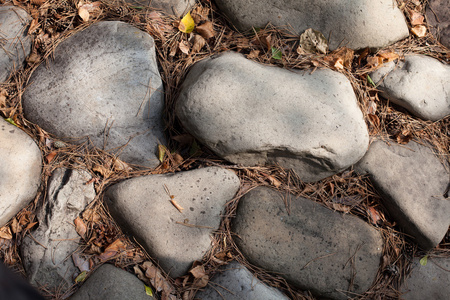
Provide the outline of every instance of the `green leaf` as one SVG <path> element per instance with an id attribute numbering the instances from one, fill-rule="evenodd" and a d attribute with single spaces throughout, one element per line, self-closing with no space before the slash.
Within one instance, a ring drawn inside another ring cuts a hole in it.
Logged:
<path id="1" fill-rule="evenodd" d="M 373 81 L 369 75 L 367 75 L 367 81 L 372 85 L 375 87 L 376 87 L 376 85 Z"/>
<path id="2" fill-rule="evenodd" d="M 278 49 L 274 47 L 271 48 L 272 54 L 272 58 L 279 60 L 283 59 L 282 58 L 282 52 Z"/>
<path id="3" fill-rule="evenodd" d="M 200 148 L 195 139 L 192 144 L 189 152 L 190 156 L 194 156 L 196 154 L 200 151 Z"/>
<path id="4" fill-rule="evenodd" d="M 419 261 L 422 266 L 426 266 L 428 257 L 428 255 L 425 255 L 424 257 L 419 260 L 421 261 Z"/>
<path id="5" fill-rule="evenodd" d="M 166 151 L 166 150 L 165 146 L 159 144 L 158 147 L 158 157 L 161 163 L 163 162 Z"/>
<path id="6" fill-rule="evenodd" d="M 87 273 L 88 272 L 84 271 L 82 272 L 76 277 L 75 282 L 78 283 L 82 282 L 86 279 Z"/>
<path id="7" fill-rule="evenodd" d="M 152 287 L 150 287 L 146 285 L 144 285 L 145 287 L 145 291 L 147 295 L 152 296 L 153 296 L 153 292 L 151 288 Z"/>
<path id="8" fill-rule="evenodd" d="M 12 118 L 9 118 L 5 119 L 6 121 L 15 126 L 18 127 L 18 126 L 14 121 Z"/>

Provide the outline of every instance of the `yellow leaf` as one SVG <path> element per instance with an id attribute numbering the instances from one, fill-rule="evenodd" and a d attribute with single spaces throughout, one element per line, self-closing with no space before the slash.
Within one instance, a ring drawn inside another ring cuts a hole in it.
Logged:
<path id="1" fill-rule="evenodd" d="M 159 144 L 158 147 L 158 157 L 161 163 L 162 161 L 163 163 L 165 155 L 166 151 L 166 149 L 163 145 Z"/>
<path id="2" fill-rule="evenodd" d="M 189 11 L 181 20 L 181 21 L 179 24 L 178 29 L 182 32 L 186 33 L 190 33 L 194 30 L 195 24 L 193 19 Z"/>

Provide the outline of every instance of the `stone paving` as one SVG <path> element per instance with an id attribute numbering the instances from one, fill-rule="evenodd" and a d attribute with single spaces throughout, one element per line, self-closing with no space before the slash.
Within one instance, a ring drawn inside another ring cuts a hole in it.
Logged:
<path id="1" fill-rule="evenodd" d="M 237 53 L 228 52 L 204 60 L 193 66 L 185 79 L 176 103 L 176 114 L 187 131 L 220 157 L 233 163 L 252 166 L 276 163 L 287 169 L 293 169 L 305 182 L 315 182 L 354 166 L 357 172 L 369 176 L 395 221 L 424 251 L 433 248 L 442 240 L 450 224 L 450 201 L 443 196 L 449 182 L 449 168 L 433 154 L 429 146 L 411 142 L 402 146 L 393 141 L 374 141 L 369 145 L 369 134 L 350 82 L 344 75 L 330 70 L 294 71 L 258 64 Z M 24 117 L 60 138 L 77 138 L 88 136 L 96 146 L 117 155 L 127 163 L 154 167 L 158 165 L 157 144 L 165 144 L 163 114 L 164 93 L 152 36 L 128 24 L 117 21 L 101 21 L 70 37 L 56 47 L 54 57 L 34 71 L 23 96 Z M 372 284 L 379 267 L 384 242 L 376 227 L 358 218 L 327 209 L 311 200 L 265 188 L 256 188 L 241 198 L 232 227 L 236 235 L 235 242 L 247 260 L 256 266 L 279 274 L 295 287 L 308 290 L 317 297 L 343 299 L 365 292 Z M 239 179 L 233 171 L 214 166 L 172 174 L 144 176 L 125 180 L 105 190 L 105 200 L 114 218 L 126 232 L 136 237 L 166 272 L 174 278 L 185 275 L 195 260 L 200 260 L 210 247 L 210 234 L 218 229 L 225 205 L 235 197 L 240 185 Z M 405 18 L 393 1 L 363 1 L 349 8 L 345 1 L 319 1 L 313 6 L 310 1 L 215 1 L 238 29 L 244 30 L 270 22 L 275 25 L 291 25 L 299 34 L 310 26 L 330 35 L 330 50 L 342 44 L 352 48 L 383 47 L 409 36 Z M 82 170 L 56 169 L 49 180 L 46 205 L 38 211 L 39 227 L 22 243 L 21 252 L 30 282 L 37 286 L 67 290 L 79 273 L 70 256 L 80 239 L 71 223 L 96 196 L 89 174 Z M 387 65 L 371 74 L 384 96 L 421 118 L 436 121 L 450 114 L 450 67 L 424 55 L 415 55 Z M 24 131 L 0 119 L 0 225 L 4 225 L 35 197 L 40 184 L 42 156 L 36 144 Z M 278 299 L 288 299 L 287 295 L 259 281 L 243 266 L 234 261 L 226 266 L 197 297 L 205 299 Z M 152 299 L 145 292 L 144 284 L 131 274 L 106 263 L 93 273 L 70 299 Z M 0 58 L 0 80 L 5 81 L 13 70 L 20 68 L 32 44 L 25 34 L 30 17 L 22 10 L 8 6 L 0 6 L 0 30 L 7 33 Z M 448 296 L 449 268 L 448 259 L 436 259 L 423 266 L 415 262 L 413 271 L 402 288 L 406 299 L 443 299 Z M 155 5 L 168 13 L 182 15 L 195 1 L 152 1 Z M 448 13 L 435 21 L 441 43 L 448 46 Z M 166 204 L 174 197 L 183 210 Z M 439 1 L 429 1 L 429 6 L 439 12 Z M 291 201 L 289 214 L 283 201 L 287 196 Z M 127 1 L 134 5 L 148 5 L 148 1 Z"/>

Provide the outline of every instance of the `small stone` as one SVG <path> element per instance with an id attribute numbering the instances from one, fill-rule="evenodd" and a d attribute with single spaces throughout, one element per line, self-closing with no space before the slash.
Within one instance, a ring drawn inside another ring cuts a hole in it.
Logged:
<path id="1" fill-rule="evenodd" d="M 153 8 L 162 9 L 166 13 L 170 15 L 174 15 L 180 17 L 187 13 L 191 9 L 195 3 L 195 0 L 124 0 L 128 3 L 133 6 L 144 7 L 149 6 Z"/>
<path id="2" fill-rule="evenodd" d="M 444 166 L 428 147 L 412 142 L 402 146 L 391 141 L 390 145 L 378 140 L 372 143 L 366 155 L 355 167 L 358 173 L 362 175 L 368 174 L 373 184 L 381 194 L 385 205 L 394 219 L 424 250 L 428 250 L 438 245 L 445 235 L 450 225 L 450 201 L 443 196 L 449 183 L 449 174 Z"/>
<path id="3" fill-rule="evenodd" d="M 5 81 L 13 70 L 18 70 L 23 64 L 26 57 L 30 54 L 32 42 L 30 36 L 27 35 L 27 27 L 31 19 L 31 18 L 26 11 L 16 6 L 9 5 L 0 6 L 0 30 L 1 34 L 0 43 L 0 82 Z"/>
<path id="4" fill-rule="evenodd" d="M 250 191 L 240 200 L 232 228 L 236 235 L 235 242 L 246 259 L 251 263 L 268 271 L 277 273 L 285 278 L 292 284 L 302 289 L 311 291 L 315 296 L 337 299 L 346 299 L 356 294 L 362 294 L 370 287 L 376 277 L 383 247 L 383 241 L 377 230 L 355 216 L 341 214 L 330 210 L 311 200 L 282 193 L 263 187 L 259 187 Z M 288 213 L 283 199 L 290 204 Z"/>
<path id="5" fill-rule="evenodd" d="M 413 262 L 412 271 L 410 275 L 406 279 L 401 288 L 402 295 L 401 298 L 407 300 L 421 300 L 425 299 L 442 300 L 448 300 L 450 293 L 450 257 L 445 257 L 443 258 L 429 258 L 426 265 L 424 266 L 420 264 L 420 258 L 415 258 Z"/>
<path id="6" fill-rule="evenodd" d="M 396 62 L 389 62 L 369 75 L 381 91 L 383 96 L 394 103 L 403 107 L 413 114 L 425 120 L 437 121 L 450 114 L 450 66 L 442 63 L 433 58 L 421 55 L 406 56 L 404 61 Z"/>
<path id="7" fill-rule="evenodd" d="M 366 0 L 353 1 L 341 0 L 335 0 L 331 3 L 327 0 L 279 0 L 275 1 L 269 0 L 250 1 L 246 0 L 215 0 L 216 4 L 221 10 L 240 31 L 251 30 L 253 26 L 263 28 L 269 23 L 278 26 L 286 27 L 300 34 L 309 28 L 320 31 L 329 41 L 330 49 L 334 51 L 337 47 L 344 46 L 354 49 L 367 48 L 378 48 L 383 47 L 405 38 L 409 35 L 408 28 L 404 16 L 392 0 L 380 0 L 376 1 Z"/>
<path id="8" fill-rule="evenodd" d="M 145 284 L 137 278 L 137 277 L 126 271 L 109 264 L 104 264 L 96 270 L 94 272 L 74 295 L 69 300 L 122 300 L 126 299 L 141 300 L 152 300 L 154 297 L 147 295 L 145 291 Z"/>
<path id="9" fill-rule="evenodd" d="M 27 134 L 17 127 L 7 122 L 0 117 L 0 192 L 0 227 L 4 226 L 13 217 L 23 208 L 31 202 L 34 198 L 40 185 L 40 180 L 42 165 L 42 156 L 39 148 L 33 140 Z"/>
<path id="10" fill-rule="evenodd" d="M 250 271 L 240 264 L 236 262 L 232 262 L 218 272 L 221 272 L 214 276 L 211 281 L 214 285 L 209 284 L 204 291 L 198 292 L 195 296 L 195 298 L 207 300 L 223 300 L 221 299 L 251 300 L 255 299 L 262 300 L 286 300 L 290 299 L 276 289 L 268 286 L 263 283 L 250 273 Z"/>
<path id="11" fill-rule="evenodd" d="M 174 278 L 184 275 L 195 260 L 201 260 L 211 244 L 210 236 L 219 226 L 224 205 L 234 197 L 239 188 L 240 182 L 234 172 L 216 167 L 209 167 L 196 170 L 164 175 L 149 175 L 126 180 L 107 189 L 105 199 L 112 215 L 124 229 L 136 237 L 153 258 L 158 260 L 161 267 Z"/>
<path id="12" fill-rule="evenodd" d="M 54 58 L 42 64 L 34 71 L 23 96 L 24 113 L 27 118 L 49 132 L 61 138 L 77 138 L 89 136 L 95 146 L 112 152 L 128 163 L 150 167 L 156 167 L 159 163 L 156 153 L 158 143 L 165 144 L 162 118 L 164 95 L 162 83 L 157 66 L 154 40 L 150 35 L 126 23 L 115 21 L 104 21 L 95 24 L 63 41 L 55 49 Z"/>
<path id="13" fill-rule="evenodd" d="M 75 283 L 74 279 L 79 272 L 71 258 L 72 253 L 78 248 L 80 237 L 77 233 L 73 222 L 84 209 L 86 205 L 94 199 L 95 195 L 93 183 L 87 184 L 91 177 L 86 171 L 59 168 L 55 170 L 49 180 L 47 198 L 44 206 L 39 209 L 37 215 L 39 227 L 31 233 L 32 239 L 28 234 L 24 239 L 21 249 L 23 254 L 24 266 L 31 284 L 45 289 L 52 292 L 64 293 Z"/>
<path id="14" fill-rule="evenodd" d="M 366 152 L 368 145 L 368 131 L 351 84 L 345 76 L 337 72 L 325 69 L 313 71 L 293 71 L 271 66 L 266 66 L 246 59 L 243 55 L 232 52 L 229 52 L 203 60 L 194 65 L 183 83 L 176 105 L 176 112 L 184 127 L 200 141 L 220 156 L 234 163 L 249 166 L 269 164 L 278 164 L 283 167 L 293 169 L 304 182 L 317 181 L 341 171 L 356 163 Z"/>

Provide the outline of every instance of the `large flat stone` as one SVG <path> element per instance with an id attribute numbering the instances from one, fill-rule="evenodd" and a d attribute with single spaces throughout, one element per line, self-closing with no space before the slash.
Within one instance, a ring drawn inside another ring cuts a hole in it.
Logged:
<path id="1" fill-rule="evenodd" d="M 240 264 L 234 261 L 230 263 L 221 270 L 220 273 L 214 276 L 208 285 L 205 290 L 198 292 L 195 296 L 196 299 L 209 300 L 220 300 L 224 299 L 231 300 L 252 300 L 256 299 L 261 300 L 286 300 L 290 299 L 287 297 L 277 289 L 267 286 L 250 273 L 250 271 Z"/>
<path id="2" fill-rule="evenodd" d="M 230 52 L 201 61 L 194 65 L 184 81 L 176 106 L 177 115 L 186 129 L 218 155 L 232 162 L 250 166 L 268 164 L 279 164 L 283 167 L 294 169 L 303 181 L 316 181 L 337 173 L 357 162 L 366 152 L 368 144 L 368 131 L 351 85 L 344 75 L 330 70 L 317 70 L 313 72 L 290 71 L 281 68 L 262 65 L 246 59 L 240 54 Z"/>
<path id="3" fill-rule="evenodd" d="M 409 300 L 421 300 L 425 299 L 442 300 L 448 300 L 450 293 L 450 258 L 435 258 L 429 259 L 426 265 L 424 266 L 419 263 L 420 258 L 415 258 L 413 262 L 412 271 L 410 275 L 406 279 L 401 288 L 402 295 L 402 299 Z"/>
<path id="4" fill-rule="evenodd" d="M 42 164 L 42 158 L 40 150 L 34 141 L 27 134 L 17 127 L 7 122 L 0 116 L 0 208 L 0 227 L 2 227 L 35 197 L 40 184 L 40 180 Z"/>
<path id="5" fill-rule="evenodd" d="M 285 26 L 299 34 L 309 28 L 321 31 L 329 39 L 330 49 L 334 50 L 340 45 L 355 49 L 368 47 L 373 48 L 383 47 L 405 38 L 409 35 L 404 15 L 397 7 L 395 1 L 387 0 L 380 0 L 376 1 L 366 0 L 355 1 L 335 0 L 331 2 L 327 0 L 280 0 L 276 1 L 268 0 L 253 1 L 241 0 L 215 0 L 218 6 L 239 30 L 248 30 L 254 27 L 263 27 L 270 23 L 277 26 Z"/>
<path id="6" fill-rule="evenodd" d="M 215 167 L 206 168 L 166 175 L 151 175 L 133 178 L 112 186 L 107 189 L 105 198 L 113 217 L 121 224 L 123 228 L 136 237 L 153 258 L 158 260 L 161 267 L 173 277 L 177 277 L 185 274 L 191 266 L 194 260 L 200 260 L 211 244 L 210 234 L 218 228 L 225 203 L 233 198 L 239 187 L 240 183 L 238 177 L 231 171 Z M 181 213 L 172 204 L 170 194 L 183 209 Z"/>
<path id="7" fill-rule="evenodd" d="M 123 160 L 130 163 L 153 167 L 159 164 L 156 154 L 158 142 L 164 144 L 162 117 L 164 94 L 156 60 L 154 40 L 151 36 L 126 23 L 115 21 L 97 23 L 65 40 L 55 50 L 54 58 L 41 65 L 34 71 L 23 97 L 24 114 L 27 118 L 58 137 L 78 137 L 89 136 L 96 146 L 102 148 L 106 142 L 105 148 L 119 154 Z M 128 144 L 122 152 L 114 149 Z"/>
<path id="8" fill-rule="evenodd" d="M 0 6 L 0 61 L 0 82 L 6 81 L 12 71 L 21 68 L 26 58 L 31 53 L 31 46 L 32 42 L 30 36 L 27 36 L 27 27 L 31 19 L 31 18 L 26 11 L 18 7 L 10 5 Z"/>
<path id="9" fill-rule="evenodd" d="M 450 225 L 450 200 L 443 197 L 449 182 L 449 174 L 439 160 L 428 147 L 412 142 L 402 146 L 392 142 L 390 146 L 382 141 L 375 141 L 371 145 L 366 155 L 356 166 L 357 173 L 368 174 L 378 192 L 382 194 L 384 203 L 391 216 L 423 249 L 427 250 L 438 245 L 445 235 Z"/>
<path id="10" fill-rule="evenodd" d="M 49 181 L 46 203 L 37 212 L 39 227 L 31 233 L 32 237 L 26 236 L 21 247 L 25 269 L 31 284 L 54 292 L 63 293 L 74 284 L 75 277 L 79 272 L 71 258 L 72 253 L 78 248 L 80 237 L 76 231 L 73 221 L 84 209 L 87 204 L 95 198 L 93 183 L 87 184 L 91 177 L 86 171 L 59 168 L 54 171 Z"/>
<path id="11" fill-rule="evenodd" d="M 126 271 L 109 264 L 104 264 L 96 270 L 94 272 L 74 295 L 69 300 L 122 300 L 126 299 L 139 300 L 152 300 L 154 297 L 147 295 L 145 291 L 145 287 L 144 283 L 130 273 Z"/>
<path id="12" fill-rule="evenodd" d="M 356 217 L 332 211 L 310 200 L 301 197 L 287 196 L 287 201 L 290 205 L 290 213 L 287 212 L 283 199 L 287 195 L 270 189 L 261 187 L 252 190 L 241 199 L 237 211 L 237 215 L 233 223 L 233 230 L 237 235 L 235 241 L 243 255 L 252 263 L 269 271 L 278 273 L 299 288 L 309 290 L 317 296 L 338 299 L 346 299 L 351 296 L 365 292 L 371 285 L 377 273 L 383 246 L 381 235 L 373 227 Z M 353 278 L 353 285 L 349 284 Z"/>
<path id="13" fill-rule="evenodd" d="M 448 0 L 428 0 L 426 8 L 426 19 L 429 26 L 430 30 L 433 34 L 442 44 L 448 48 L 450 48 L 450 6 Z"/>
<path id="14" fill-rule="evenodd" d="M 133 6 L 143 7 L 147 7 L 149 6 L 153 8 L 161 9 L 166 13 L 171 15 L 175 15 L 179 17 L 183 15 L 189 11 L 195 3 L 195 0 L 124 0 L 128 3 Z"/>
<path id="15" fill-rule="evenodd" d="M 384 66 L 370 74 L 371 77 L 381 91 L 383 96 L 393 102 L 405 108 L 413 114 L 423 119 L 435 121 L 441 119 L 450 114 L 450 66 L 442 63 L 433 58 L 422 55 L 406 56 L 404 61 L 387 63 Z"/>

